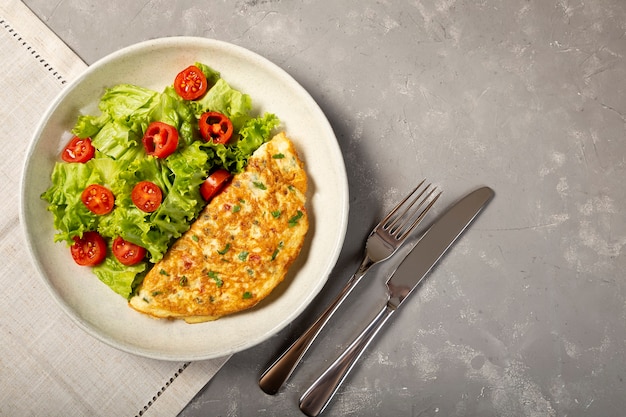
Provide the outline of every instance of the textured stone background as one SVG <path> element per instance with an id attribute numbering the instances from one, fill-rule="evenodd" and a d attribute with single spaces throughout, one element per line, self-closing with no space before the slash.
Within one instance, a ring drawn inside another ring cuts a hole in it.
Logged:
<path id="1" fill-rule="evenodd" d="M 626 2 L 620 0 L 368 1 L 280 1 L 166 1 L 24 0 L 27 5 L 89 64 L 120 48 L 147 39 L 176 35 L 202 36 L 231 42 L 263 55 L 285 69 L 309 91 L 329 118 L 343 152 L 350 186 L 350 222 L 344 250 L 324 291 L 297 321 L 268 342 L 234 356 L 180 416 L 298 416 L 297 398 L 377 310 L 380 298 L 372 284 L 359 288 L 283 391 L 276 397 L 266 396 L 255 384 L 263 368 L 327 305 L 359 263 L 364 238 L 378 218 L 422 178 L 429 178 L 444 190 L 437 212 L 473 188 L 489 184 L 498 196 L 374 343 L 325 412 L 329 416 L 618 416 L 626 407 L 626 286 L 624 282 L 626 231 L 624 218 L 626 147 Z"/>

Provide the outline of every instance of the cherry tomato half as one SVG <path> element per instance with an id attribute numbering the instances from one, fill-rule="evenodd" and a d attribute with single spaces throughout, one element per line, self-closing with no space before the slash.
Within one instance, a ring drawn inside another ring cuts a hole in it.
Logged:
<path id="1" fill-rule="evenodd" d="M 73 239 L 75 243 L 70 247 L 71 254 L 74 260 L 78 265 L 85 266 L 95 266 L 102 262 L 106 256 L 106 243 L 103 237 L 97 232 L 91 231 L 83 233 L 82 239 L 77 236 Z"/>
<path id="2" fill-rule="evenodd" d="M 231 177 L 231 174 L 227 170 L 223 169 L 219 169 L 214 172 L 201 184 L 200 188 L 200 192 L 202 196 L 207 202 L 213 198 L 217 194 L 221 191 Z"/>
<path id="3" fill-rule="evenodd" d="M 81 196 L 81 199 L 83 203 L 89 210 L 98 215 L 104 215 L 109 213 L 113 210 L 115 198 L 112 192 L 104 186 L 97 184 L 91 184 L 85 188 Z"/>
<path id="4" fill-rule="evenodd" d="M 112 246 L 112 251 L 115 257 L 123 264 L 128 266 L 133 265 L 141 261 L 145 257 L 146 253 L 146 249 L 140 246 L 125 240 L 120 236 L 114 239 Z"/>
<path id="5" fill-rule="evenodd" d="M 91 142 L 91 138 L 85 138 L 85 139 L 75 136 L 68 142 L 61 155 L 63 160 L 70 163 L 84 163 L 93 158 L 95 153 L 95 149 Z"/>
<path id="6" fill-rule="evenodd" d="M 147 128 L 142 140 L 145 149 L 147 154 L 160 158 L 164 158 L 170 155 L 177 149 L 179 136 L 176 128 L 163 122 L 152 122 Z"/>
<path id="7" fill-rule="evenodd" d="M 149 181 L 141 181 L 135 185 L 131 193 L 131 199 L 137 208 L 145 212 L 150 213 L 156 211 L 162 202 L 162 192 L 159 186 Z"/>
<path id="8" fill-rule="evenodd" d="M 194 100 L 202 96 L 207 91 L 207 79 L 201 70 L 197 66 L 192 65 L 180 72 L 176 77 L 174 83 L 174 90 L 185 100 Z"/>
<path id="9" fill-rule="evenodd" d="M 213 141 L 214 143 L 225 144 L 230 140 L 233 132 L 233 126 L 231 120 L 224 114 L 217 112 L 207 112 L 203 114 L 199 120 L 199 128 L 201 135 L 205 141 Z"/>

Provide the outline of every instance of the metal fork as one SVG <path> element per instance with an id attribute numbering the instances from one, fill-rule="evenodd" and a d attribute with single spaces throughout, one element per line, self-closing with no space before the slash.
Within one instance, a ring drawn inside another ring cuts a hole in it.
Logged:
<path id="1" fill-rule="evenodd" d="M 442 192 L 434 193 L 438 189 L 430 184 L 423 187 L 425 179 L 398 204 L 393 208 L 379 224 L 375 226 L 367 238 L 364 258 L 358 268 L 332 303 L 308 329 L 262 374 L 258 384 L 264 392 L 271 395 L 276 394 L 285 381 L 289 378 L 307 351 L 329 320 L 371 267 L 387 259 L 398 250 L 412 231 L 421 221 L 439 197 Z"/>

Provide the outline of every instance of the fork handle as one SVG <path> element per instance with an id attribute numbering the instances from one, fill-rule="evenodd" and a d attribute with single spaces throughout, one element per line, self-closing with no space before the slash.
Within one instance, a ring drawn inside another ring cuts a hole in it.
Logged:
<path id="1" fill-rule="evenodd" d="M 367 257 L 357 271 L 348 281 L 342 290 L 334 300 L 313 324 L 262 374 L 258 384 L 265 393 L 272 395 L 276 394 L 285 381 L 289 378 L 301 360 L 321 331 L 335 312 L 356 286 L 372 263 Z"/>
<path id="2" fill-rule="evenodd" d="M 311 417 L 317 417 L 326 407 L 338 389 L 372 340 L 396 309 L 387 304 L 357 337 L 349 346 L 322 374 L 310 387 L 303 395 L 300 399 L 300 408 L 302 412 Z"/>

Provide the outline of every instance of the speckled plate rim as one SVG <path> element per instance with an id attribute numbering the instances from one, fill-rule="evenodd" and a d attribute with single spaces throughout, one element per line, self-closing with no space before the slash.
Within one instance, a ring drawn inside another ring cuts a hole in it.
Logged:
<path id="1" fill-rule="evenodd" d="M 170 37 L 146 41 L 124 48 L 94 63 L 79 77 L 67 85 L 51 104 L 37 126 L 25 158 L 20 197 L 20 216 L 33 262 L 53 297 L 78 326 L 94 337 L 118 349 L 149 358 L 177 361 L 193 361 L 226 356 L 259 344 L 278 332 L 295 319 L 315 297 L 325 284 L 339 256 L 347 229 L 349 205 L 347 178 L 343 158 L 332 128 L 319 106 L 305 89 L 285 71 L 265 58 L 245 48 L 222 41 L 193 37 Z M 103 284 L 86 268 L 75 265 L 65 244 L 53 242 L 52 216 L 40 196 L 49 185 L 52 167 L 64 145 L 70 137 L 69 132 L 79 114 L 98 114 L 97 103 L 105 88 L 121 83 L 132 83 L 159 91 L 172 82 L 177 72 L 196 61 L 206 63 L 222 73 L 223 78 L 236 88 L 250 95 L 257 113 L 272 112 L 279 116 L 283 128 L 294 142 L 304 162 L 309 179 L 307 208 L 310 214 L 310 229 L 302 252 L 284 282 L 265 300 L 251 310 L 207 323 L 190 325 L 181 321 L 155 320 L 132 310 L 124 300 Z"/>

